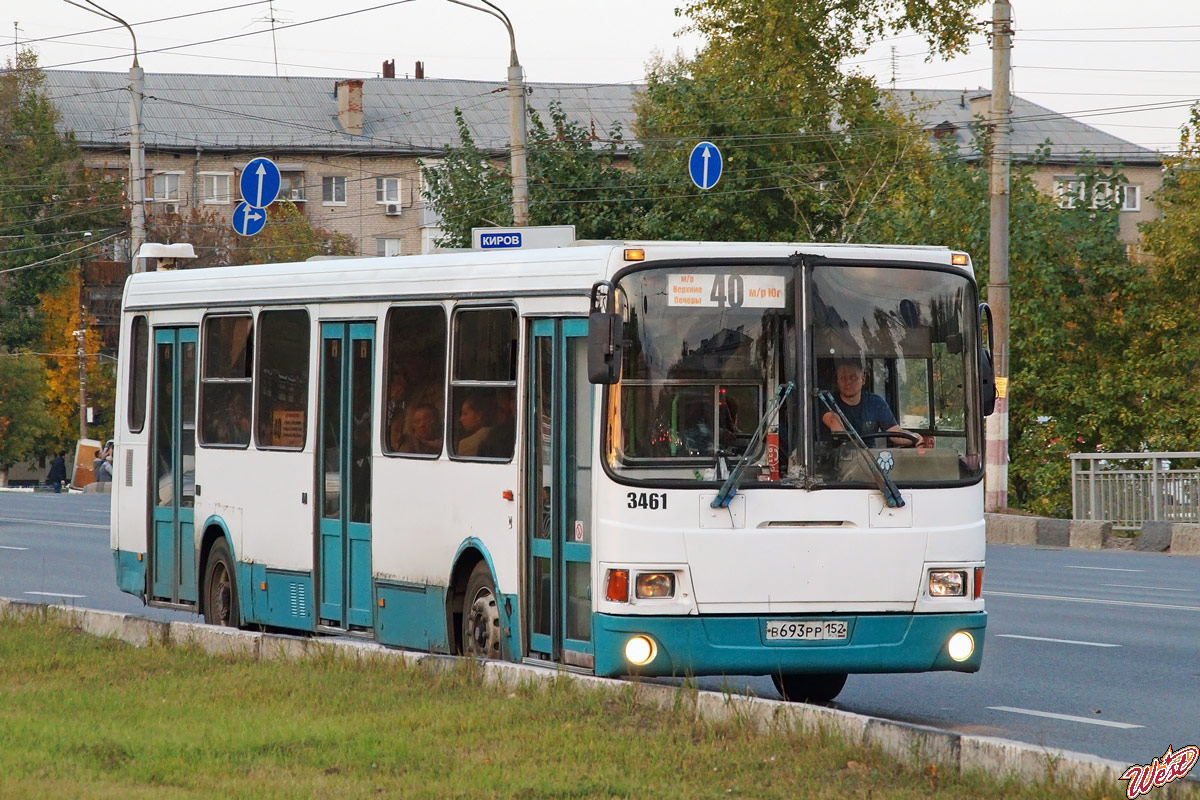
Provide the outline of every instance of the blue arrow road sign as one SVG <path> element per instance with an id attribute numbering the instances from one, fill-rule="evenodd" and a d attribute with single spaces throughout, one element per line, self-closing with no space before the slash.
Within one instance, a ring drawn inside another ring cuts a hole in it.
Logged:
<path id="1" fill-rule="evenodd" d="M 281 177 L 279 169 L 271 160 L 264 158 L 254 158 L 247 166 L 240 176 L 240 188 L 243 201 L 253 208 L 262 209 L 269 205 L 277 198 L 281 184 Z"/>
<path id="2" fill-rule="evenodd" d="M 253 236 L 262 230 L 266 221 L 266 213 L 265 209 L 251 207 L 243 200 L 234 210 L 232 222 L 235 232 L 244 236 Z"/>
<path id="3" fill-rule="evenodd" d="M 721 175 L 723 162 L 720 152 L 716 146 L 709 142 L 701 142 L 694 147 L 689 158 L 689 174 L 694 184 L 703 190 L 711 189 L 718 181 Z"/>

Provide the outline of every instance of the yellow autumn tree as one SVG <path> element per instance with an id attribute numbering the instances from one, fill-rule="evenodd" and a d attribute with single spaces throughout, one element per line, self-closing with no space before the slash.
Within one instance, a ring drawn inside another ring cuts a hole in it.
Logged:
<path id="1" fill-rule="evenodd" d="M 89 437 L 104 440 L 112 435 L 112 414 L 115 397 L 115 377 L 111 365 L 104 365 L 100 356 L 101 339 L 94 316 L 85 314 L 81 320 L 79 269 L 74 269 L 61 288 L 39 295 L 40 309 L 45 325 L 40 351 L 46 367 L 47 408 L 58 429 L 56 433 L 61 441 L 72 441 L 78 434 L 80 378 L 77 331 L 84 330 L 84 356 L 88 403 L 93 409 L 98 423 L 89 426 Z"/>

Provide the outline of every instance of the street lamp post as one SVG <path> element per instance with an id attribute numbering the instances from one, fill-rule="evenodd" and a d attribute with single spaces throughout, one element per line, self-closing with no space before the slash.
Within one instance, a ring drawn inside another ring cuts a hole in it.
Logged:
<path id="1" fill-rule="evenodd" d="M 511 156 L 513 221 L 515 226 L 527 226 L 529 222 L 527 165 L 526 92 L 522 67 L 519 62 L 515 44 L 515 34 L 510 20 L 501 9 L 488 0 L 480 0 L 487 8 L 459 0 L 447 0 L 450 2 L 487 13 L 501 20 L 507 28 L 510 40 L 510 64 L 508 70 L 508 90 L 510 98 Z"/>
<path id="2" fill-rule="evenodd" d="M 145 237 L 144 175 L 144 149 L 142 143 L 142 104 L 144 93 L 144 73 L 138 62 L 136 37 L 130 25 L 116 15 L 91 0 L 85 0 L 87 6 L 70 0 L 63 0 L 69 4 L 98 15 L 124 26 L 133 39 L 133 63 L 129 71 L 131 96 L 130 105 L 130 199 L 131 203 L 130 244 L 131 272 L 143 272 L 137 254 Z"/>

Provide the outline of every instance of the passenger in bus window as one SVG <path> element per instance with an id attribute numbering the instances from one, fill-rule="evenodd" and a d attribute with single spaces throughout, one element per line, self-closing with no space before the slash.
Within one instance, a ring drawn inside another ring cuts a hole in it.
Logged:
<path id="1" fill-rule="evenodd" d="M 512 456 L 515 439 L 515 388 L 509 388 L 498 391 L 496 397 L 496 409 L 494 421 L 490 433 L 480 450 L 479 454 L 487 457 L 508 458 Z"/>
<path id="2" fill-rule="evenodd" d="M 427 403 L 418 406 L 413 409 L 409 432 L 399 442 L 395 450 L 402 453 L 423 454 L 440 454 L 442 446 L 441 415 L 433 405 Z"/>
<path id="3" fill-rule="evenodd" d="M 484 394 L 473 394 L 464 398 L 461 404 L 459 418 L 460 434 L 455 447 L 455 453 L 460 456 L 475 457 L 482 455 L 481 450 L 490 433 L 494 412 L 494 402 Z"/>
<path id="4" fill-rule="evenodd" d="M 854 429 L 862 436 L 888 431 L 903 431 L 885 400 L 880 396 L 864 389 L 865 378 L 863 365 L 855 360 L 843 360 L 838 363 L 835 373 L 836 388 L 835 401 Z M 820 419 L 829 431 L 837 432 L 845 430 L 838 414 L 826 409 Z M 899 437 L 886 437 L 893 446 L 915 446 L 914 442 L 907 438 Z M 883 437 L 871 437 L 877 441 Z"/>

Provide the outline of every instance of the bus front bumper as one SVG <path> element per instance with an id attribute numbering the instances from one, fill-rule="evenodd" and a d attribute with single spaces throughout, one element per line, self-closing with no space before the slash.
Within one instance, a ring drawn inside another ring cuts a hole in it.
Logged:
<path id="1" fill-rule="evenodd" d="M 941 671 L 977 672 L 980 668 L 987 612 L 941 614 L 802 615 L 673 617 L 594 615 L 593 632 L 596 674 L 604 676 L 631 675 L 653 676 L 752 675 L 816 673 L 887 673 Z M 767 622 L 813 622 L 846 621 L 845 639 L 768 640 Z M 625 658 L 628 640 L 641 635 L 652 643 L 653 658 L 639 667 Z M 951 657 L 948 645 L 951 636 L 963 631 L 973 639 L 973 651 L 961 661 Z"/>

